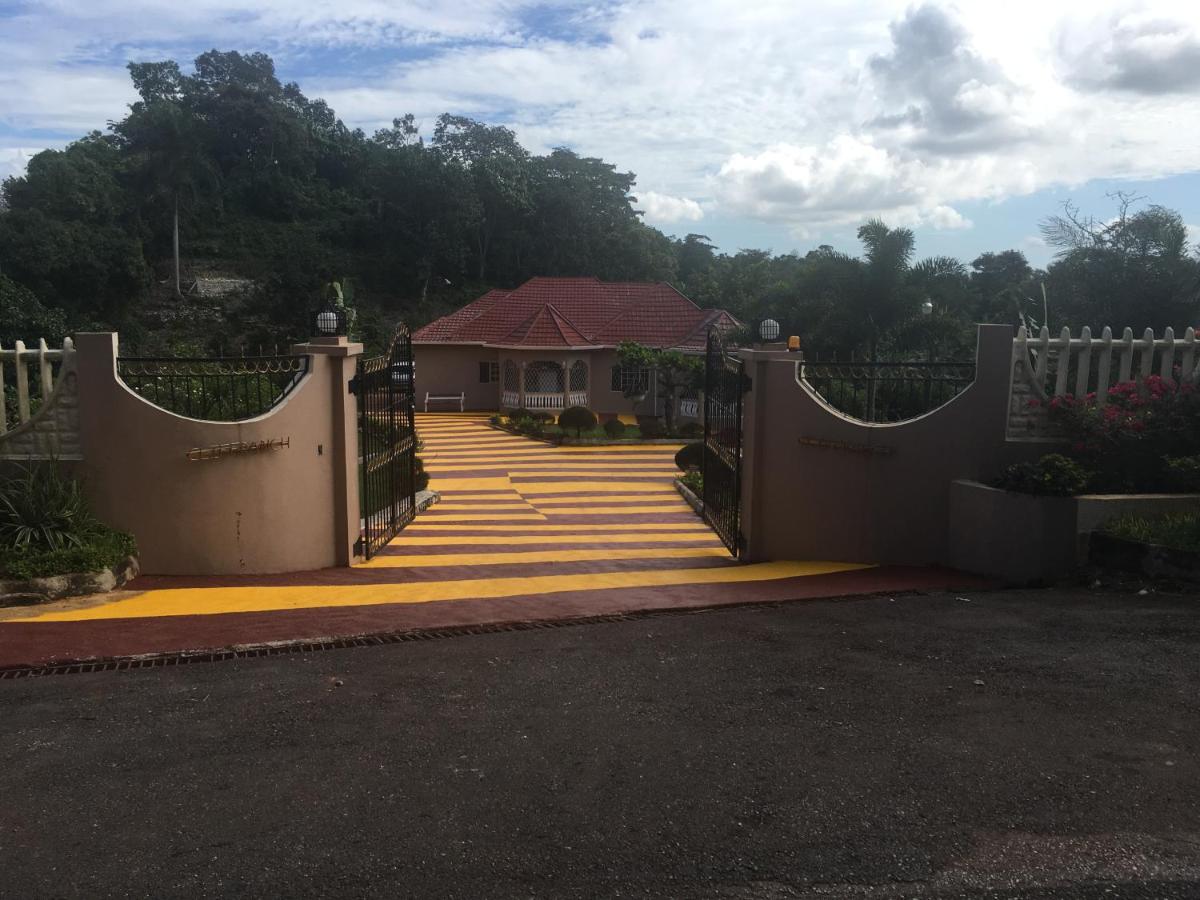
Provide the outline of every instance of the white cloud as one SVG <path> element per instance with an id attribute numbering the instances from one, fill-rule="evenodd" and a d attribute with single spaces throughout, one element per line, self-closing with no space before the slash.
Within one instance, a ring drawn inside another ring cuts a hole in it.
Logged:
<path id="1" fill-rule="evenodd" d="M 973 222 L 951 207 L 940 204 L 922 215 L 922 224 L 926 224 L 937 230 L 951 230 L 968 229 L 973 227 Z"/>
<path id="2" fill-rule="evenodd" d="M 638 173 L 637 195 L 649 221 L 665 224 L 735 216 L 786 225 L 802 235 L 827 232 L 874 215 L 935 228 L 970 227 L 957 207 L 1100 178 L 1151 178 L 1200 170 L 1200 118 L 1185 92 L 1200 5 L 1149 1 L 1130 14 L 1124 0 L 1095 0 L 1082 20 L 1068 0 L 1008 0 L 1003 4 L 912 4 L 910 0 L 755 0 L 320 0 L 264 0 L 250 7 L 241 0 L 150 0 L 135 7 L 126 0 L 46 0 L 5 19 L 0 39 L 0 121 L 15 146 L 75 136 L 122 115 L 132 96 L 123 62 L 173 52 L 184 62 L 206 47 L 263 49 L 311 96 L 324 96 L 349 124 L 372 130 L 409 111 L 427 126 L 444 110 L 509 124 L 534 151 L 565 145 Z"/>
<path id="3" fill-rule="evenodd" d="M 688 221 L 698 221 L 703 218 L 703 210 L 697 201 L 687 198 L 675 197 L 651 191 L 638 192 L 637 207 L 644 211 L 646 220 L 652 223 L 670 224 Z"/>
<path id="4" fill-rule="evenodd" d="M 943 200 L 956 198 L 959 192 L 952 186 L 971 171 L 972 163 L 956 159 L 929 165 L 916 158 L 906 158 L 859 138 L 843 134 L 823 145 L 798 146 L 779 143 L 754 156 L 735 154 L 721 167 L 714 180 L 714 193 L 725 209 L 753 219 L 787 224 L 804 236 L 821 227 L 854 224 L 869 216 L 881 216 L 897 224 L 926 224 L 939 229 L 967 228 L 971 223 Z"/>
<path id="5" fill-rule="evenodd" d="M 18 176 L 23 174 L 30 158 L 45 148 L 29 147 L 0 147 L 0 183 L 8 176 Z"/>
<path id="6" fill-rule="evenodd" d="M 1187 240 L 1193 252 L 1200 254 L 1200 225 L 1196 224 L 1186 224 L 1187 234 Z"/>

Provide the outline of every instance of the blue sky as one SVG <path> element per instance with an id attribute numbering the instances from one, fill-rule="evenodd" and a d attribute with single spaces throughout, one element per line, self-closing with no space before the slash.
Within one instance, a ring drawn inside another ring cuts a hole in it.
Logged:
<path id="1" fill-rule="evenodd" d="M 920 255 L 947 254 L 969 260 L 984 250 L 1022 249 L 1036 265 L 1050 259 L 1036 225 L 1068 199 L 1102 220 L 1114 212 L 1111 192 L 1126 191 L 1180 211 L 1200 243 L 1200 4 L 1009 0 L 1005 4 L 821 0 L 567 0 L 260 0 L 251 7 L 231 0 L 49 0 L 0 2 L 0 174 L 20 173 L 29 154 L 64 143 L 121 115 L 133 96 L 124 67 L 131 60 L 174 58 L 184 64 L 209 47 L 270 52 L 284 80 L 297 80 L 308 95 L 324 97 L 347 123 L 370 131 L 409 111 L 428 126 L 443 110 L 510 125 L 535 153 L 564 145 L 637 173 L 639 205 L 649 222 L 671 234 L 705 233 L 725 250 L 753 247 L 802 252 L 823 242 L 854 251 L 856 225 L 872 215 L 915 228 Z"/>

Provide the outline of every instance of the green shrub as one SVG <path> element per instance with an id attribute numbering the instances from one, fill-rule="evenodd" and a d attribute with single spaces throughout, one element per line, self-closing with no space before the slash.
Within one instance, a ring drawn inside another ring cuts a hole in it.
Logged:
<path id="1" fill-rule="evenodd" d="M 555 418 L 553 414 L 543 410 L 531 411 L 529 415 L 536 421 L 545 425 L 554 424 Z"/>
<path id="2" fill-rule="evenodd" d="M 489 424 L 495 426 L 499 426 L 503 424 L 503 418 L 500 414 L 495 414 L 490 416 L 488 420 Z"/>
<path id="3" fill-rule="evenodd" d="M 505 414 L 509 420 L 514 422 L 519 419 L 528 418 L 533 418 L 533 415 L 530 410 L 522 407 L 519 407 L 514 409 L 506 411 Z"/>
<path id="4" fill-rule="evenodd" d="M 675 455 L 675 463 L 680 470 L 685 471 L 702 468 L 703 463 L 704 445 L 698 442 L 685 444 Z"/>
<path id="5" fill-rule="evenodd" d="M 704 429 L 703 423 L 691 421 L 683 424 L 678 430 L 679 435 L 684 438 L 693 439 L 703 437 Z"/>
<path id="6" fill-rule="evenodd" d="M 1071 496 L 1084 492 L 1091 479 L 1090 473 L 1073 460 L 1060 454 L 1046 454 L 1036 462 L 1012 464 L 993 482 L 993 486 L 1010 491 L 1039 495 L 1056 496 Z"/>
<path id="7" fill-rule="evenodd" d="M 682 475 L 679 480 L 690 490 L 699 497 L 703 496 L 703 474 L 698 470 L 693 469 Z"/>
<path id="8" fill-rule="evenodd" d="M 584 430 L 590 430 L 596 427 L 597 421 L 596 415 L 588 408 L 580 406 L 573 406 L 564 410 L 559 417 L 558 424 L 563 430 L 572 429 L 578 438 Z"/>
<path id="9" fill-rule="evenodd" d="M 626 428 L 626 424 L 615 418 L 604 423 L 603 429 L 607 437 L 614 440 L 619 439 L 625 434 Z"/>
<path id="10" fill-rule="evenodd" d="M 521 434 L 532 436 L 541 436 L 545 430 L 545 425 L 542 420 L 533 418 L 532 416 L 525 416 L 518 419 L 514 420 L 513 424 L 516 431 Z"/>
<path id="11" fill-rule="evenodd" d="M 1174 513 L 1154 518 L 1132 515 L 1123 516 L 1108 522 L 1103 526 L 1103 531 L 1114 536 L 1142 543 L 1156 544 L 1186 551 L 1200 552 L 1200 513 Z"/>
<path id="12" fill-rule="evenodd" d="M 14 549 L 53 550 L 82 545 L 84 537 L 94 529 L 96 524 L 88 509 L 78 482 L 64 475 L 54 463 L 26 465 L 15 475 L 0 481 L 0 547 Z"/>
<path id="13" fill-rule="evenodd" d="M 666 436 L 666 430 L 660 419 L 651 417 L 639 419 L 639 426 L 642 436 L 647 439 L 659 439 Z"/>
<path id="14" fill-rule="evenodd" d="M 126 558 L 137 553 L 133 537 L 97 524 L 93 531 L 85 536 L 79 544 L 51 550 L 12 549 L 8 548 L 0 549 L 0 577 L 24 580 L 73 573 L 95 572 L 116 566 Z"/>
<path id="15" fill-rule="evenodd" d="M 1179 457 L 1165 457 L 1168 485 L 1171 490 L 1190 493 L 1200 492 L 1200 455 Z"/>
<path id="16" fill-rule="evenodd" d="M 428 488 L 430 477 L 426 471 L 423 460 L 420 456 L 414 457 L 415 479 L 415 491 L 422 491 Z"/>

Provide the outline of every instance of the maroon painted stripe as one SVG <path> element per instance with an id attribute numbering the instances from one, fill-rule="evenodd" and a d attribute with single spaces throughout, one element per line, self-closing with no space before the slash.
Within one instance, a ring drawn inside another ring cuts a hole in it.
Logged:
<path id="1" fill-rule="evenodd" d="M 651 549 L 666 547 L 707 547 L 720 546 L 713 535 L 698 534 L 696 538 L 668 542 L 656 541 L 638 541 L 616 544 L 591 536 L 581 536 L 575 540 L 545 544 L 526 543 L 517 545 L 488 545 L 466 544 L 428 545 L 417 546 L 394 543 L 381 549 L 378 555 L 420 555 L 432 553 L 443 554 L 459 553 L 474 554 L 485 552 L 503 552 L 507 549 L 518 551 L 546 551 L 576 549 Z"/>
<path id="2" fill-rule="evenodd" d="M 393 568 L 386 567 L 368 568 L 361 567 L 323 570 L 309 573 L 291 573 L 283 575 L 237 575 L 202 577 L 170 576 L 142 576 L 129 585 L 127 589 L 137 591 L 194 588 L 279 587 L 315 587 L 394 584 L 399 588 L 408 583 L 454 581 L 472 581 L 502 578 L 666 570 L 703 569 L 737 565 L 733 560 L 717 557 L 667 558 L 571 561 L 547 563 L 529 563 L 517 562 L 500 564 Z"/>
<path id="3" fill-rule="evenodd" d="M 277 612 L 61 622 L 0 624 L 0 666 L 35 665 L 188 650 L 215 650 L 241 645 L 292 640 L 317 640 L 417 630 L 613 615 L 649 610 L 685 609 L 889 592 L 983 589 L 988 582 L 946 570 L 893 567 L 734 585 L 690 585 L 641 589 L 615 589 L 523 597 L 308 609 Z"/>

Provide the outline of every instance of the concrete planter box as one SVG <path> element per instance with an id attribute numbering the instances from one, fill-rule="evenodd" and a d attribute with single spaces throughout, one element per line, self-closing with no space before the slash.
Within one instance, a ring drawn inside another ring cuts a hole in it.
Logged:
<path id="1" fill-rule="evenodd" d="M 131 556 L 112 568 L 90 573 L 75 573 L 24 580 L 0 580 L 0 607 L 40 604 L 69 597 L 109 592 L 121 587 L 139 573 L 138 559 Z"/>
<path id="2" fill-rule="evenodd" d="M 1110 519 L 1127 514 L 1150 516 L 1200 509 L 1200 495 L 1082 495 L 1075 497 L 1049 497 L 1008 492 L 973 481 L 954 481 L 950 487 L 948 527 L 949 564 L 958 569 L 992 577 L 1011 584 L 1049 583 L 1070 576 L 1088 561 L 1090 535 Z"/>
<path id="3" fill-rule="evenodd" d="M 1100 532 L 1093 534 L 1089 546 L 1089 557 L 1091 562 L 1097 566 L 1140 574 L 1153 578 L 1163 578 L 1200 584 L 1200 553 L 1192 552 L 1159 545 L 1139 542 Z"/>

